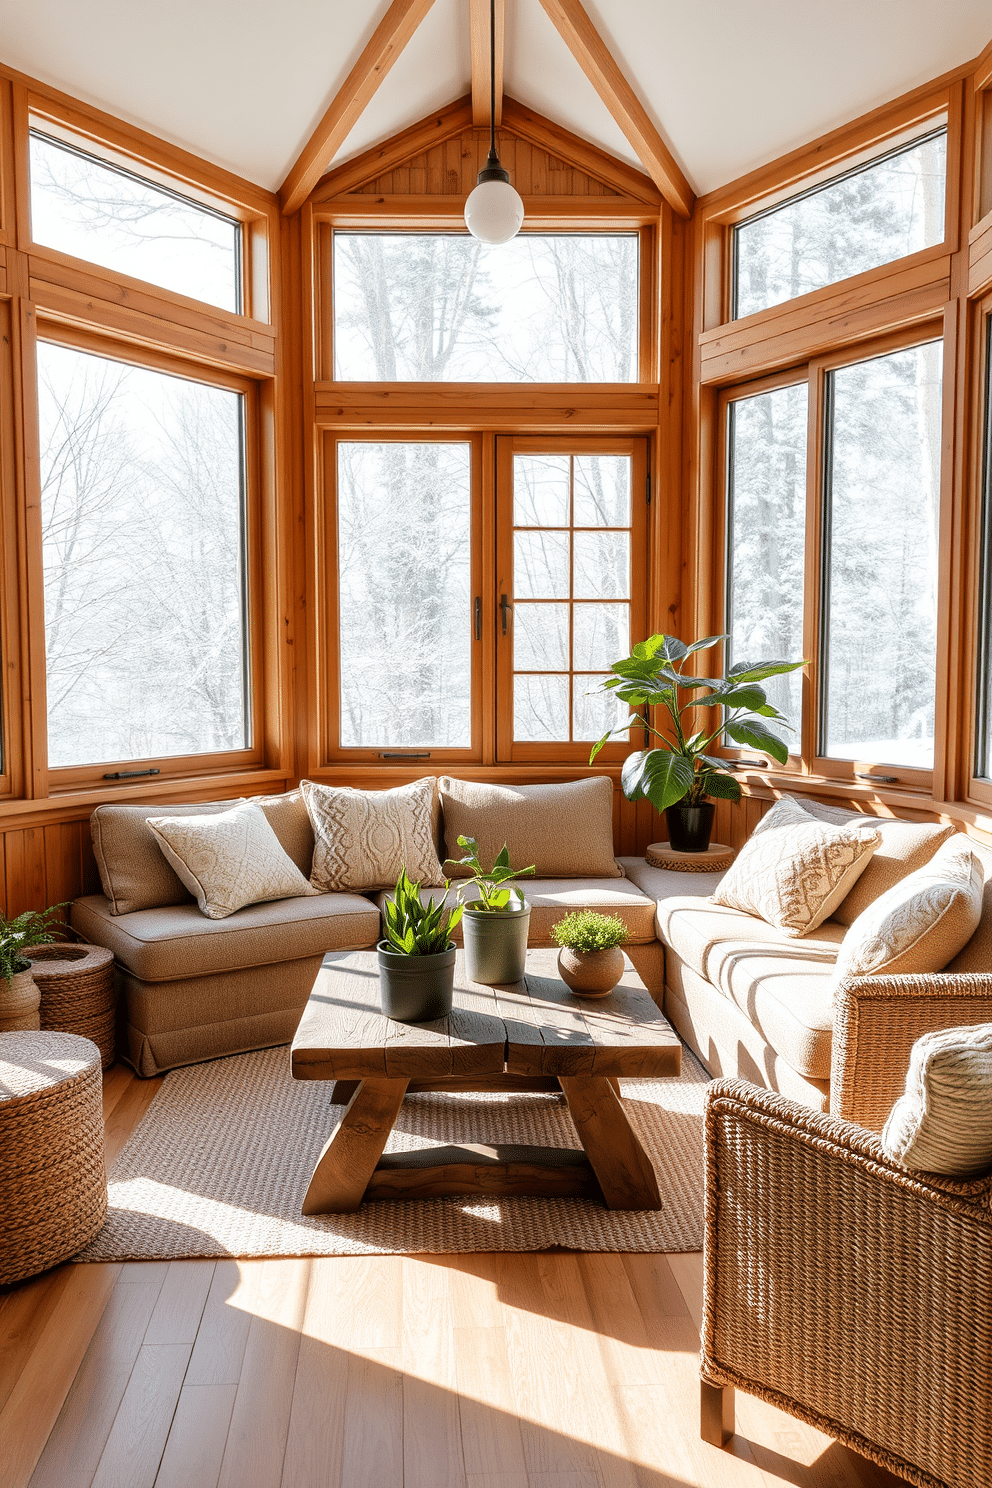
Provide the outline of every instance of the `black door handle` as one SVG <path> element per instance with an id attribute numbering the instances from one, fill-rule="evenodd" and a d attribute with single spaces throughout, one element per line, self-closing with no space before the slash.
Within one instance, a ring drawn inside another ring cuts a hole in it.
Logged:
<path id="1" fill-rule="evenodd" d="M 506 594 L 501 594 L 499 607 L 501 615 L 501 633 L 505 636 L 508 632 L 508 612 L 513 609 Z"/>
<path id="2" fill-rule="evenodd" d="M 474 600 L 474 633 L 476 641 L 480 641 L 482 636 L 482 602 L 481 597 L 477 596 Z"/>

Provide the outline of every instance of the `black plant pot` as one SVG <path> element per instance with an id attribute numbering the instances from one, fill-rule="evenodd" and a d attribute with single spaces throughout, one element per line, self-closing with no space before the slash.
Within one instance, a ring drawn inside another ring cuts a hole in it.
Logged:
<path id="1" fill-rule="evenodd" d="M 712 833 L 715 808 L 711 802 L 694 806 L 676 805 L 666 809 L 665 814 L 671 848 L 676 851 L 690 853 L 705 853 L 709 847 Z"/>
<path id="2" fill-rule="evenodd" d="M 380 979 L 381 1008 L 384 1015 L 395 1020 L 410 1023 L 433 1021 L 447 1016 L 452 1010 L 456 949 L 452 941 L 444 952 L 425 956 L 409 956 L 391 951 L 386 941 L 380 941 L 377 948 Z"/>

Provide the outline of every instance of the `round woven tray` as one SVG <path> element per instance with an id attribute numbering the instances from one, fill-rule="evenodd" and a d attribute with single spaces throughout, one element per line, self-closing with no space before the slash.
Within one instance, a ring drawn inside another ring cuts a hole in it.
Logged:
<path id="1" fill-rule="evenodd" d="M 62 1031 L 79 1035 L 92 1040 L 100 1050 L 103 1068 L 108 1068 L 114 1062 L 116 1010 L 113 977 L 113 953 L 105 947 L 64 943 L 52 943 L 31 948 L 28 957 L 32 964 L 33 977 L 41 995 L 40 1014 L 42 1030 Z"/>
<path id="2" fill-rule="evenodd" d="M 43 1032 L 11 1032 L 0 1036 L 0 1284 L 5 1285 L 39 1273 L 76 1254 L 101 1228 L 108 1208 L 103 1146 L 102 1084 L 99 1051 L 91 1041 L 70 1034 Z"/>
<path id="3" fill-rule="evenodd" d="M 720 844 L 711 844 L 704 853 L 691 853 L 679 852 L 671 848 L 668 842 L 651 844 L 646 850 L 646 859 L 649 865 L 684 872 L 721 872 L 729 868 L 733 861 L 735 854 L 731 847 Z"/>

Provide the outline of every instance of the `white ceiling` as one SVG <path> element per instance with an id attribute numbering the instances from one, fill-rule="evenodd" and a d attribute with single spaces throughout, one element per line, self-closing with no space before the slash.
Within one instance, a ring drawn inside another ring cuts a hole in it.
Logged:
<path id="1" fill-rule="evenodd" d="M 675 0 L 586 0 L 587 9 L 699 195 L 976 56 L 992 37 L 990 0 Z M 387 0 L 158 0 L 0 0 L 0 61 L 106 109 L 268 188 L 277 188 L 387 7 Z M 337 157 L 353 155 L 469 91 L 468 0 L 438 0 Z M 508 0 L 506 88 L 515 97 L 630 162 L 636 158 L 536 0 Z"/>

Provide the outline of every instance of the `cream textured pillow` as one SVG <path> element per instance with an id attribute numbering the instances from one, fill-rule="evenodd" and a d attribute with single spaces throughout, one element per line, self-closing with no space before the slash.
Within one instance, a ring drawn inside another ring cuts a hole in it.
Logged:
<path id="1" fill-rule="evenodd" d="M 910 1169 L 970 1178 L 992 1165 L 992 1023 L 951 1029 L 925 1034 L 913 1046 L 904 1094 L 894 1105 L 881 1136 L 886 1154 Z"/>
<path id="2" fill-rule="evenodd" d="M 309 895 L 315 892 L 280 844 L 261 807 L 253 802 L 245 802 L 225 811 L 196 816 L 160 816 L 147 818 L 147 825 L 155 835 L 164 856 L 194 897 L 202 913 L 213 919 L 221 919 L 252 903 Z"/>
<path id="3" fill-rule="evenodd" d="M 482 861 L 487 868 L 506 842 L 512 866 L 517 869 L 535 865 L 535 878 L 612 878 L 625 876 L 615 858 L 613 838 L 613 782 L 606 776 L 596 776 L 564 784 L 516 786 L 467 781 L 444 777 L 439 780 L 447 856 L 455 861 L 465 855 L 456 842 L 459 834 L 477 840 Z M 452 878 L 464 875 L 466 870 L 447 864 Z"/>
<path id="4" fill-rule="evenodd" d="M 984 880 L 981 866 L 965 840 L 958 836 L 943 844 L 929 864 L 906 877 L 872 903 L 853 924 L 844 939 L 836 963 L 836 981 L 845 976 L 935 972 L 944 969 L 970 939 L 978 925 L 981 914 Z"/>
<path id="5" fill-rule="evenodd" d="M 435 780 L 430 777 L 394 789 L 368 792 L 346 787 L 331 786 L 304 780 L 300 786 L 315 836 L 311 882 L 317 890 L 363 890 L 393 888 L 404 867 L 410 878 L 435 887 L 445 882 L 435 845 L 432 821 Z"/>
<path id="6" fill-rule="evenodd" d="M 793 937 L 805 936 L 828 918 L 866 867 L 879 840 L 879 833 L 849 825 L 830 825 L 814 819 L 794 798 L 782 797 L 762 819 L 713 894 L 713 902 L 756 915 Z"/>

